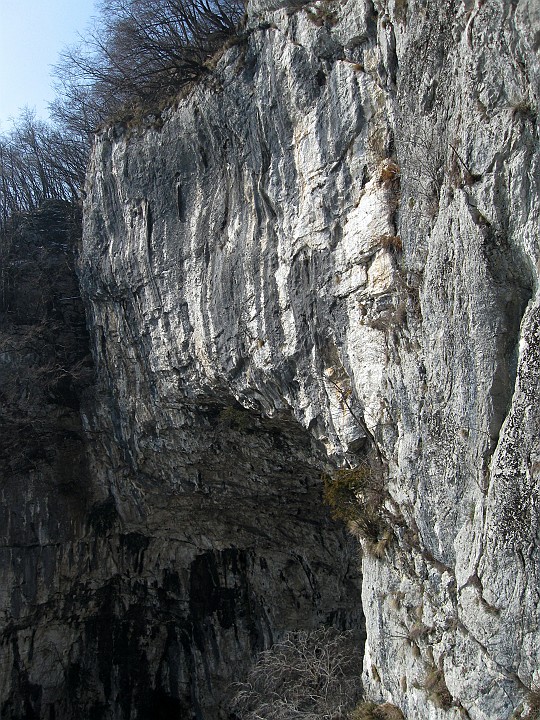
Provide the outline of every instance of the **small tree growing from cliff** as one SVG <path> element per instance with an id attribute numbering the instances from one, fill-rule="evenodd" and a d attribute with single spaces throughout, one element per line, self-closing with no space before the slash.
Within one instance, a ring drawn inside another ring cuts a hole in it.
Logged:
<path id="1" fill-rule="evenodd" d="M 384 512 L 385 493 L 381 477 L 376 464 L 370 465 L 366 463 L 353 468 L 342 468 L 324 477 L 323 499 L 326 504 L 330 506 L 333 518 L 346 522 L 351 532 L 357 537 L 363 541 L 364 548 L 376 557 L 382 557 L 392 538 L 392 531 Z"/>
<path id="2" fill-rule="evenodd" d="M 340 720 L 346 718 L 348 712 L 358 700 L 360 693 L 361 657 L 360 644 L 351 632 L 339 632 L 332 628 L 323 628 L 315 631 L 288 633 L 284 639 L 260 654 L 246 681 L 237 685 L 231 707 L 236 717 L 246 720 Z"/>

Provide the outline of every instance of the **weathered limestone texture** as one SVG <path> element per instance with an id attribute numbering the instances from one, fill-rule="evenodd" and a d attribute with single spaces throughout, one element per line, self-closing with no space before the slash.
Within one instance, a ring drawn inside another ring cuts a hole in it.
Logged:
<path id="1" fill-rule="evenodd" d="M 367 638 L 362 679 L 368 698 L 397 705 L 408 720 L 501 720 L 530 717 L 531 690 L 540 687 L 539 594 L 539 302 L 540 151 L 538 117 L 540 90 L 540 11 L 536 0 L 324 0 L 305 6 L 264 0 L 249 2 L 245 39 L 219 57 L 215 71 L 160 116 L 104 129 L 96 139 L 89 170 L 79 271 L 96 367 L 96 382 L 81 411 L 89 451 L 82 472 L 84 493 L 52 529 L 31 524 L 44 515 L 31 497 L 3 541 L 10 575 L 1 596 L 5 619 L 0 686 L 1 718 L 220 719 L 228 685 L 244 672 L 256 652 L 290 629 L 330 624 L 361 630 L 365 612 Z M 355 552 L 321 505 L 321 470 L 373 459 L 385 491 L 380 513 L 391 526 L 377 555 L 364 543 L 361 602 Z"/>
<path id="2" fill-rule="evenodd" d="M 117 310 L 117 331 L 109 327 L 94 386 L 83 309 L 74 268 L 73 241 L 63 207 L 52 207 L 27 216 L 4 258 L 4 290 L 0 312 L 2 397 L 0 459 L 2 490 L 0 713 L 2 720 L 170 718 L 221 718 L 230 683 L 239 680 L 257 653 L 288 630 L 313 628 L 325 624 L 354 629 L 361 643 L 363 626 L 357 549 L 321 503 L 321 468 L 327 463 L 321 448 L 299 424 L 286 415 L 270 420 L 242 408 L 225 388 L 192 394 L 180 383 L 181 373 L 174 364 L 168 375 L 152 371 L 142 346 L 135 343 L 122 305 Z"/>
<path id="3" fill-rule="evenodd" d="M 402 183 L 397 227 L 404 246 L 403 267 L 419 281 L 419 316 L 390 345 L 385 394 L 397 434 L 383 445 L 389 464 L 389 489 L 405 522 L 385 562 L 365 558 L 363 595 L 368 631 L 365 670 L 366 686 L 375 697 L 392 698 L 409 717 L 468 717 L 485 720 L 525 714 L 520 704 L 539 683 L 538 600 L 539 359 L 538 354 L 539 164 L 538 107 L 540 84 L 538 4 L 531 2 L 394 3 L 379 26 L 380 57 L 387 70 L 387 89 Z M 395 85 L 387 59 L 395 46 Z"/>
<path id="4" fill-rule="evenodd" d="M 328 463 L 321 448 L 286 412 L 273 420 L 242 409 L 225 387 L 190 392 L 174 359 L 167 372 L 153 370 L 144 344 L 127 302 L 107 297 L 116 314 L 115 327 L 92 326 L 93 342 L 103 343 L 93 385 L 88 340 L 73 262 L 73 241 L 66 240 L 65 222 L 56 230 L 50 211 L 29 215 L 4 258 L 5 284 L 0 316 L 2 396 L 0 458 L 2 486 L 0 713 L 2 720 L 39 720 L 89 718 L 95 720 L 224 718 L 230 683 L 240 680 L 257 653 L 290 630 L 315 628 L 322 624 L 355 630 L 358 643 L 363 640 L 358 549 L 321 503 L 321 469 Z"/>
<path id="5" fill-rule="evenodd" d="M 537 280 L 539 205 L 538 99 L 540 74 L 538 5 L 527 1 L 353 0 L 302 7 L 250 3 L 247 40 L 221 57 L 214 77 L 145 129 L 111 128 L 98 137 L 90 169 L 82 273 L 102 376 L 108 376 L 116 399 L 114 414 L 107 401 L 103 404 L 127 463 L 150 468 L 147 484 L 155 483 L 157 459 L 171 442 L 171 426 L 188 423 L 186 403 L 240 404 L 249 413 L 280 423 L 286 417 L 307 429 L 333 462 L 356 464 L 374 441 L 380 452 L 388 497 L 384 511 L 394 519 L 393 537 L 380 560 L 364 553 L 363 602 L 368 622 L 364 682 L 369 696 L 397 704 L 408 718 L 505 718 L 527 712 L 528 691 L 540 683 L 538 655 L 538 317 Z M 158 467 L 161 478 L 176 476 L 165 455 Z M 193 487 L 206 486 L 193 467 Z M 113 492 L 135 496 L 119 485 Z M 149 489 L 140 484 L 141 504 Z"/>

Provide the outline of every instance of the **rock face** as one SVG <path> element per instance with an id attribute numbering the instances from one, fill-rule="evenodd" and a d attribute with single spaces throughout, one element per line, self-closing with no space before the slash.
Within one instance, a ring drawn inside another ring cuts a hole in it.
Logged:
<path id="1" fill-rule="evenodd" d="M 224 387 L 191 394 L 175 364 L 167 374 L 154 371 L 144 349 L 131 333 L 120 297 L 106 299 L 118 308 L 116 331 L 92 325 L 92 343 L 101 343 L 93 384 L 84 314 L 73 263 L 73 239 L 66 241 L 70 226 L 59 207 L 28 215 L 6 252 L 2 314 L 2 456 L 2 619 L 0 717 L 6 720 L 169 718 L 225 718 L 230 683 L 240 680 L 258 652 L 290 630 L 317 628 L 321 624 L 356 630 L 358 643 L 363 637 L 358 550 L 321 502 L 321 470 L 329 465 L 321 446 L 287 414 L 271 419 L 244 409 Z"/>
<path id="2" fill-rule="evenodd" d="M 539 18 L 535 2 L 352 1 L 301 8 L 269 3 L 250 4 L 247 41 L 224 54 L 210 83 L 197 88 L 156 124 L 143 129 L 111 128 L 96 141 L 91 170 L 81 274 L 98 346 L 98 360 L 109 372 L 117 398 L 113 429 L 130 462 L 152 465 L 170 441 L 172 405 L 185 402 L 238 403 L 248 412 L 278 423 L 285 417 L 305 428 L 335 462 L 357 464 L 375 443 L 382 459 L 385 502 L 381 511 L 393 518 L 392 538 L 382 559 L 363 554 L 363 602 L 368 624 L 364 684 L 373 699 L 396 703 L 408 717 L 490 719 L 512 715 L 538 682 L 537 547 L 538 410 L 537 355 L 538 166 Z M 136 368 L 143 366 L 152 378 L 150 398 Z M 163 460 L 161 474 L 175 475 Z"/>
<path id="3" fill-rule="evenodd" d="M 10 599 L 12 632 L 2 649 L 11 674 L 3 676 L 4 717 L 128 718 L 219 717 L 227 684 L 246 668 L 254 654 L 286 630 L 325 623 L 360 628 L 362 617 L 354 555 L 320 503 L 320 470 L 371 461 L 383 488 L 378 509 L 387 532 L 377 552 L 364 538 L 362 597 L 367 633 L 363 680 L 368 698 L 397 705 L 408 719 L 525 717 L 540 681 L 538 629 L 539 321 L 538 296 L 540 21 L 536 0 L 352 0 L 301 7 L 266 0 L 249 4 L 245 40 L 224 53 L 211 76 L 160 117 L 148 117 L 144 127 L 114 126 L 97 136 L 89 171 L 80 274 L 98 379 L 81 415 L 89 446 L 86 508 L 53 555 L 54 568 L 38 590 L 40 615 L 32 617 L 28 598 L 16 618 Z"/>
<path id="4" fill-rule="evenodd" d="M 82 398 L 93 377 L 84 310 L 75 271 L 74 247 L 80 238 L 81 216 L 68 204 L 48 201 L 40 210 L 19 218 L 1 242 L 0 357 L 0 476 L 2 480 L 0 563 L 3 572 L 0 590 L 0 717 L 21 718 L 47 717 L 34 712 L 40 701 L 41 689 L 35 674 L 60 672 L 64 647 L 51 641 L 60 629 L 48 623 L 60 620 L 53 608 L 69 601 L 61 595 L 71 589 L 63 583 L 62 566 L 73 551 L 73 539 L 82 531 L 91 501 L 92 488 L 86 453 L 86 441 L 80 414 Z"/>
<path id="5" fill-rule="evenodd" d="M 4 524 L 0 709 L 2 720 L 200 718 L 211 720 L 226 716 L 225 704 L 231 683 L 241 679 L 258 652 L 290 630 L 318 628 L 321 624 L 355 630 L 361 643 L 363 630 L 358 551 L 342 527 L 333 521 L 321 500 L 321 473 L 330 466 L 323 444 L 308 432 L 281 398 L 279 414 L 237 400 L 235 388 L 194 357 L 190 311 L 180 289 L 188 282 L 180 249 L 186 235 L 170 236 L 170 247 L 157 234 L 187 227 L 188 212 L 176 172 L 189 173 L 190 157 L 173 159 L 173 196 L 163 196 L 163 216 L 134 184 L 135 200 L 124 207 L 110 184 L 113 209 L 100 206 L 109 182 L 98 169 L 90 179 L 80 277 L 87 307 L 96 374 L 94 385 L 54 415 L 41 389 L 41 368 L 57 364 L 56 351 L 72 340 L 75 321 L 65 316 L 57 336 L 48 316 L 49 298 L 64 283 L 61 301 L 76 296 L 74 273 L 53 274 L 47 265 L 40 277 L 17 286 L 16 306 L 23 306 L 28 285 L 39 294 L 46 278 L 52 285 L 35 306 L 49 334 L 47 346 L 30 348 L 39 358 L 27 357 L 28 350 L 4 357 L 3 369 L 16 398 L 33 396 L 33 430 L 40 434 L 42 416 L 63 432 L 68 423 L 74 439 L 86 438 L 76 457 L 70 444 L 61 455 L 63 437 L 50 436 L 43 462 L 14 468 L 6 447 L 4 502 L 11 515 Z M 127 273 L 119 283 L 101 266 L 113 235 L 122 249 L 115 259 Z M 45 224 L 40 230 L 35 262 L 56 242 Z M 13 433 L 24 457 L 35 444 L 18 425 Z M 244 298 L 237 294 L 229 311 L 224 293 L 212 301 L 233 317 Z M 172 276 L 157 280 L 153 271 L 156 252 Z M 36 377 L 23 386 L 17 376 L 26 362 Z M 226 362 L 241 369 L 244 348 L 238 358 L 226 353 Z M 57 270 L 68 257 L 61 246 L 53 268 Z M 23 252 L 9 259 L 12 270 L 23 263 Z M 196 343 L 204 342 L 205 329 L 199 324 Z M 222 332 L 244 332 L 238 323 Z M 296 371 L 292 360 L 288 372 L 293 382 Z M 239 343 L 252 344 L 247 334 Z M 24 331 L 6 327 L 13 335 Z"/>

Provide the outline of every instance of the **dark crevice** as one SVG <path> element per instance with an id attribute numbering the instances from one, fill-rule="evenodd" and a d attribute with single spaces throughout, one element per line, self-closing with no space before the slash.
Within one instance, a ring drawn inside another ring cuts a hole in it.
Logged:
<path id="1" fill-rule="evenodd" d="M 176 198 L 178 218 L 180 222 L 184 223 L 186 219 L 186 209 L 185 200 L 183 194 L 182 187 L 179 183 L 176 188 Z"/>

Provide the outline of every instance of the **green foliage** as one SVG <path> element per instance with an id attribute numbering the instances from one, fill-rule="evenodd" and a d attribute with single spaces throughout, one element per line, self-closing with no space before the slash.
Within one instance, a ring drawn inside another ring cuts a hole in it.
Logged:
<path id="1" fill-rule="evenodd" d="M 324 487 L 323 494 L 324 502 L 332 508 L 332 516 L 336 519 L 340 519 L 344 521 L 355 521 L 359 513 L 359 503 L 358 498 L 359 494 L 365 492 L 371 482 L 371 469 L 366 465 L 361 465 L 354 468 L 343 468 L 336 471 L 333 475 L 324 477 Z"/>

